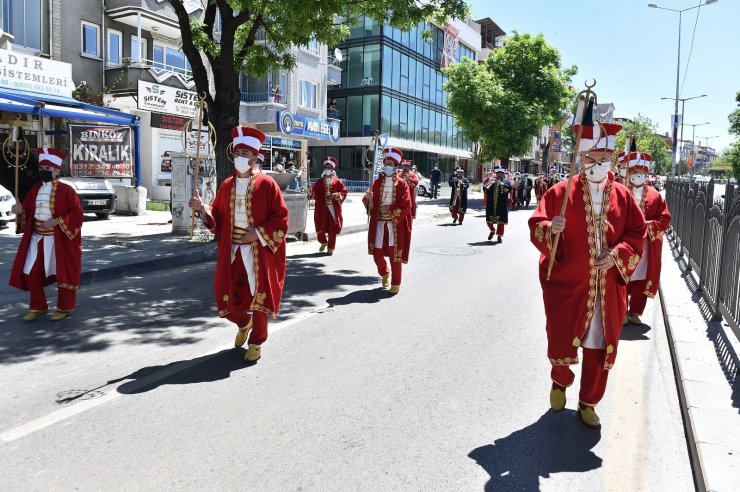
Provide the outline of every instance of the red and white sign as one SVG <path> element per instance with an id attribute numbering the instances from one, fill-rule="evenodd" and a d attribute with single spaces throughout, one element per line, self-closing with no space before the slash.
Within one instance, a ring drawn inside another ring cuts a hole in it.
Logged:
<path id="1" fill-rule="evenodd" d="M 444 37 L 443 50 L 441 60 L 441 67 L 444 68 L 456 62 L 456 57 L 458 45 L 458 41 L 459 29 L 450 24 L 448 24 L 445 29 Z"/>

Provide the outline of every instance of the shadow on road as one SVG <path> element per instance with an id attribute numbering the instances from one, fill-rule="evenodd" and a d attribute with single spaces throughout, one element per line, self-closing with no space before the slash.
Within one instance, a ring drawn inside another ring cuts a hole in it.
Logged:
<path id="1" fill-rule="evenodd" d="M 380 287 L 377 288 L 352 292 L 342 297 L 326 299 L 326 302 L 332 307 L 343 305 L 358 304 L 369 304 L 376 303 L 384 299 L 388 299 L 390 296 L 387 290 Z"/>
<path id="2" fill-rule="evenodd" d="M 631 323 L 626 324 L 628 325 L 623 326 L 620 337 L 620 341 L 627 341 L 648 340 L 651 338 L 645 335 L 652 329 L 651 326 L 645 324 L 635 325 Z"/>
<path id="3" fill-rule="evenodd" d="M 124 394 L 137 394 L 150 391 L 164 385 L 178 385 L 214 382 L 229 378 L 233 372 L 253 366 L 244 362 L 243 357 L 244 350 L 232 348 L 223 350 L 217 353 L 183 361 L 178 361 L 163 365 L 145 367 L 117 380 L 109 381 L 113 383 L 129 379 L 133 380 L 118 387 L 117 392 Z M 179 370 L 184 365 L 185 369 Z"/>
<path id="4" fill-rule="evenodd" d="M 498 242 L 491 240 L 485 240 L 487 241 L 482 241 L 470 243 L 467 243 L 468 245 L 473 247 L 478 246 L 495 246 L 499 244 Z"/>
<path id="5" fill-rule="evenodd" d="M 485 487 L 486 491 L 516 490 L 531 491 L 540 490 L 540 478 L 549 478 L 551 474 L 563 472 L 584 472 L 601 467 L 602 459 L 593 453 L 592 448 L 601 440 L 601 430 L 588 428 L 578 421 L 577 411 L 567 410 L 557 413 L 550 410 L 536 422 L 503 438 L 495 440 L 493 444 L 489 444 L 473 450 L 468 456 L 479 464 L 491 477 Z"/>

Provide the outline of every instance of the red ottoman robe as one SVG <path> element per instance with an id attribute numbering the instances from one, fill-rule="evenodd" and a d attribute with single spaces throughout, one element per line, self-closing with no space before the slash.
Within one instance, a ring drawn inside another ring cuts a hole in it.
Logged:
<path id="1" fill-rule="evenodd" d="M 312 187 L 312 191 L 315 203 L 314 208 L 314 217 L 315 229 L 317 233 L 328 232 L 323 230 L 325 224 L 329 221 L 334 221 L 327 207 L 327 193 L 324 178 L 319 178 Z M 331 199 L 336 218 L 337 235 L 341 233 L 343 223 L 342 208 L 342 204 L 347 196 L 347 189 L 342 180 L 333 175 L 332 177 L 329 192 L 331 194 L 338 193 L 342 196 L 337 200 Z"/>
<path id="2" fill-rule="evenodd" d="M 286 258 L 285 237 L 288 226 L 288 212 L 280 189 L 275 180 L 261 172 L 252 178 L 247 189 L 247 212 L 249 225 L 257 229 L 266 242 L 266 247 L 259 241 L 254 242 L 252 250 L 256 278 L 255 293 L 249 309 L 264 313 L 275 318 L 279 310 L 284 285 L 286 269 Z M 231 278 L 231 252 L 235 194 L 235 176 L 227 178 L 221 185 L 211 205 L 211 213 L 216 223 L 205 223 L 210 231 L 216 235 L 218 251 L 214 287 L 219 316 L 225 317 L 232 305 L 234 283 Z"/>
<path id="3" fill-rule="evenodd" d="M 50 207 L 52 218 L 58 219 L 59 226 L 54 228 L 54 249 L 56 257 L 56 275 L 46 277 L 45 285 L 49 285 L 55 282 L 61 287 L 78 291 L 80 284 L 82 248 L 81 241 L 81 229 L 83 221 L 83 211 L 77 194 L 71 186 L 54 179 L 50 195 Z M 23 233 L 11 272 L 9 285 L 22 290 L 29 291 L 23 272 L 25 259 L 34 229 L 34 219 L 37 195 L 42 183 L 38 183 L 31 188 L 22 205 L 22 215 L 15 220 L 20 220 L 20 229 Z"/>
<path id="4" fill-rule="evenodd" d="M 390 261 L 408 263 L 410 245 L 411 223 L 410 217 L 411 213 L 411 203 L 407 183 L 402 179 L 398 179 L 397 174 L 389 178 L 382 174 L 371 184 L 372 200 L 370 207 L 370 222 L 368 232 L 368 251 L 371 256 L 374 250 L 376 231 L 379 218 L 380 202 L 385 179 L 394 179 L 393 194 L 389 211 L 392 217 L 394 237 L 393 253 Z M 367 194 L 363 199 L 367 207 Z"/>
<path id="5" fill-rule="evenodd" d="M 605 189 L 600 223 L 595 223 L 588 185 L 583 175 L 574 176 L 566 211 L 566 229 L 561 235 L 550 279 L 546 280 L 548 264 L 555 235 L 550 231 L 551 219 L 559 215 L 565 195 L 567 180 L 557 184 L 546 192 L 529 221 L 531 240 L 541 253 L 539 262 L 541 283 L 547 320 L 548 356 L 552 365 L 568 365 L 578 363 L 577 349 L 588 331 L 595 309 L 598 283 L 602 299 L 602 314 L 606 352 L 605 369 L 612 369 L 615 360 L 618 343 L 626 310 L 626 285 L 642 254 L 646 225 L 643 216 L 629 190 L 616 182 L 610 173 Z M 596 233 L 597 226 L 601 234 L 601 249 L 613 256 L 616 266 L 601 272 L 593 266 L 597 260 Z"/>
<path id="6" fill-rule="evenodd" d="M 666 202 L 657 190 L 650 186 L 646 186 L 640 202 L 640 207 L 643 213 L 647 223 L 647 251 L 645 251 L 648 262 L 644 294 L 653 299 L 657 293 L 659 287 L 661 267 L 663 237 L 670 225 L 671 221 L 671 217 Z"/>

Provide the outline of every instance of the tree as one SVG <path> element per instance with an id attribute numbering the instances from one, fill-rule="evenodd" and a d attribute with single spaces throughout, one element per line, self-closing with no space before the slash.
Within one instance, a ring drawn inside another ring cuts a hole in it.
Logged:
<path id="1" fill-rule="evenodd" d="M 232 168 L 227 159 L 227 150 L 231 129 L 239 123 L 240 94 L 238 82 L 240 72 L 255 76 L 263 76 L 271 69 L 293 69 L 296 59 L 287 51 L 293 46 L 308 44 L 313 39 L 331 46 L 338 43 L 348 35 L 348 27 L 364 15 L 401 29 L 409 29 L 425 19 L 432 19 L 439 23 L 448 18 L 465 18 L 469 8 L 464 0 L 429 0 L 422 2 L 410 2 L 406 0 L 325 0 L 317 1 L 293 0 L 203 0 L 204 7 L 203 16 L 190 17 L 184 0 L 167 0 L 175 10 L 182 33 L 182 48 L 192 68 L 193 78 L 198 92 L 205 95 L 211 122 L 215 126 L 218 142 L 216 150 L 217 174 L 219 183 L 231 174 Z M 221 20 L 221 31 L 215 32 L 217 13 Z M 258 42 L 258 33 L 263 33 L 267 43 Z M 210 81 L 215 90 L 210 92 Z"/>
<path id="2" fill-rule="evenodd" d="M 721 158 L 725 162 L 731 165 L 733 177 L 740 183 L 740 140 L 737 140 L 730 144 L 730 148 L 725 150 Z"/>
<path id="3" fill-rule="evenodd" d="M 664 175 L 670 171 L 671 161 L 670 149 L 665 141 L 660 135 L 656 133 L 657 125 L 648 117 L 638 114 L 636 117 L 624 125 L 623 129 L 617 134 L 615 146 L 615 150 L 619 151 L 624 150 L 626 137 L 634 135 L 636 139 L 636 146 L 638 151 L 650 153 L 653 158 L 653 170 L 656 175 Z"/>
<path id="4" fill-rule="evenodd" d="M 562 68 L 560 52 L 546 43 L 543 35 L 520 34 L 516 32 L 507 40 L 502 48 L 496 49 L 483 65 L 466 59 L 447 68 L 445 72 L 448 78 L 445 88 L 448 93 L 447 104 L 449 111 L 455 116 L 458 127 L 462 129 L 468 139 L 481 143 L 480 158 L 498 158 L 506 166 L 510 157 L 524 154 L 530 146 L 531 138 L 539 133 L 544 125 L 561 122 L 563 118 L 562 111 L 571 104 L 574 96 L 568 85 L 571 77 L 576 73 L 577 67 Z"/>
<path id="5" fill-rule="evenodd" d="M 730 122 L 730 126 L 729 131 L 730 133 L 740 137 L 740 90 L 736 95 L 735 99 L 738 104 L 738 108 L 729 115 L 728 118 Z"/>

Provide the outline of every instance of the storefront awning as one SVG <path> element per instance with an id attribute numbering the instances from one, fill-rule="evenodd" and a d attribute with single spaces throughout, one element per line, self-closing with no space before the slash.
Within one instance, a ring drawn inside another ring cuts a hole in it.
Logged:
<path id="1" fill-rule="evenodd" d="M 10 89 L 0 88 L 0 111 L 5 111 L 51 117 L 65 118 L 89 122 L 114 124 L 128 126 L 140 126 L 139 118 L 130 114 L 81 102 L 71 98 L 18 91 Z"/>

